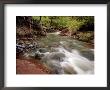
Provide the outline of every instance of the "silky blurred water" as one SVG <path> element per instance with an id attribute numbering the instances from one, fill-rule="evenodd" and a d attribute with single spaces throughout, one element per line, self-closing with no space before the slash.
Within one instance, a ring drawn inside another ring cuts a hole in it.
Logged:
<path id="1" fill-rule="evenodd" d="M 42 58 L 42 61 L 46 63 L 45 64 L 51 68 L 53 68 L 57 73 L 62 74 L 68 73 L 71 74 L 93 74 L 94 72 L 94 49 L 92 48 L 86 47 L 84 42 L 76 40 L 73 39 L 69 37 L 64 37 L 63 35 L 63 37 L 53 33 L 51 34 L 49 34 L 48 37 L 44 38 L 43 38 L 38 42 L 42 42 L 43 47 L 48 49 L 48 53 L 46 52 Z"/>

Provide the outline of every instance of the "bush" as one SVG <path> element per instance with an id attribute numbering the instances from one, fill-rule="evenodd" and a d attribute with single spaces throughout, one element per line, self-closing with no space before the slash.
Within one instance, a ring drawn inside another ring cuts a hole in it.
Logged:
<path id="1" fill-rule="evenodd" d="M 92 16 L 34 16 L 33 19 L 37 19 L 35 20 L 40 21 L 41 24 L 42 22 L 43 26 L 46 26 L 47 28 L 51 27 L 56 28 L 60 28 L 58 29 L 62 28 L 66 28 L 65 27 L 72 31 L 77 31 L 82 25 L 86 25 L 87 23 L 94 24 L 94 17 Z"/>

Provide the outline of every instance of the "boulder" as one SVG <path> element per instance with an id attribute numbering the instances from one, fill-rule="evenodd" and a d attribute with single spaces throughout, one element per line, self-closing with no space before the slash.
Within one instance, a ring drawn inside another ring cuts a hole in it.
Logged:
<path id="1" fill-rule="evenodd" d="M 70 36 L 71 34 L 71 32 L 67 29 L 63 29 L 60 33 L 59 35 L 64 36 Z"/>
<path id="2" fill-rule="evenodd" d="M 45 53 L 49 51 L 45 48 L 39 48 L 39 52 L 41 53 Z"/>

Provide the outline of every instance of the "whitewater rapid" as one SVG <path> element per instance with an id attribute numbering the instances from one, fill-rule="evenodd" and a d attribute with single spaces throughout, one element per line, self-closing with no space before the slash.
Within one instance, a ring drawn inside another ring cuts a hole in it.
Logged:
<path id="1" fill-rule="evenodd" d="M 60 47 L 54 48 L 55 52 L 51 52 L 50 54 L 50 52 L 46 53 L 45 54 L 43 58 L 43 59 L 50 68 L 54 68 L 55 70 L 56 71 L 60 74 L 70 73 L 71 74 L 93 74 L 94 72 L 94 61 L 92 61 L 82 56 L 78 50 L 74 49 L 70 50 L 72 51 L 70 52 L 63 47 L 62 46 L 58 46 Z"/>

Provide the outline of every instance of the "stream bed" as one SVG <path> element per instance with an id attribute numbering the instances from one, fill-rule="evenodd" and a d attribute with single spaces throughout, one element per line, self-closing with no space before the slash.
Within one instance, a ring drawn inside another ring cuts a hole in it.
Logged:
<path id="1" fill-rule="evenodd" d="M 75 40 L 73 38 L 66 36 L 60 36 L 58 31 L 54 33 L 48 33 L 48 35 L 46 37 L 38 38 L 33 42 L 37 43 L 38 47 L 34 49 L 29 52 L 24 53 L 24 57 L 30 57 L 38 60 L 38 57 L 40 62 L 51 70 L 53 74 L 94 74 L 94 47 L 86 43 L 81 41 Z"/>

